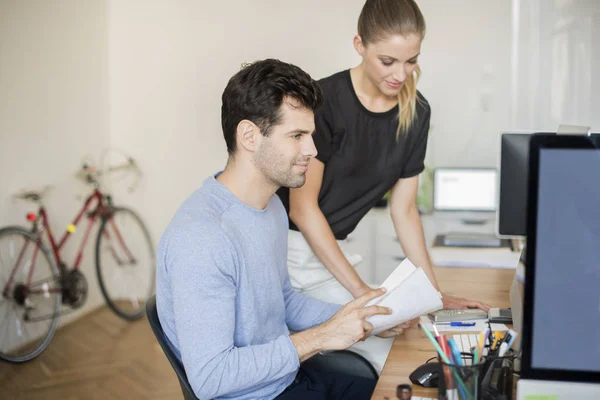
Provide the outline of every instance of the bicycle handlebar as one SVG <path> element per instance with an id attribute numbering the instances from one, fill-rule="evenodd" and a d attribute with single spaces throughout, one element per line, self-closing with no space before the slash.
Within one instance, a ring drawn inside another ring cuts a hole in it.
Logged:
<path id="1" fill-rule="evenodd" d="M 97 169 L 94 167 L 84 163 L 81 169 L 76 173 L 76 177 L 82 180 L 86 183 L 96 186 L 99 186 L 98 178 L 102 177 L 114 172 L 132 170 L 135 174 L 135 179 L 128 189 L 131 193 L 137 185 L 142 174 L 140 169 L 134 159 L 130 157 L 127 162 L 115 166 L 109 167 L 104 170 Z"/>

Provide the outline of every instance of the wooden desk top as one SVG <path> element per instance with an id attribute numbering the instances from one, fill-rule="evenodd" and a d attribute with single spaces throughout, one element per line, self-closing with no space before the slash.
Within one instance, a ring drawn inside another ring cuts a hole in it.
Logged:
<path id="1" fill-rule="evenodd" d="M 396 338 L 386 362 L 373 395 L 372 399 L 383 400 L 387 397 L 391 400 L 396 400 L 396 388 L 398 384 L 407 383 L 413 386 L 413 396 L 437 398 L 437 389 L 427 389 L 416 385 L 412 385 L 409 378 L 411 372 L 430 358 L 436 356 L 435 350 L 425 335 L 418 327 L 415 326 Z M 493 307 L 505 308 L 509 307 L 509 291 L 515 269 L 463 268 L 436 268 L 435 273 L 441 289 L 445 293 L 485 302 Z"/>

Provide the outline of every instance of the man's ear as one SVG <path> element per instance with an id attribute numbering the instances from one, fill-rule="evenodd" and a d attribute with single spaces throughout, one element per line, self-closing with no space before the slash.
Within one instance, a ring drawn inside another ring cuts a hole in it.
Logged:
<path id="1" fill-rule="evenodd" d="M 236 130 L 236 134 L 238 145 L 242 147 L 248 151 L 254 152 L 258 148 L 259 142 L 258 136 L 261 135 L 260 130 L 257 125 L 252 122 L 248 120 L 243 120 L 238 123 Z"/>
<path id="2" fill-rule="evenodd" d="M 355 35 L 353 43 L 354 43 L 354 46 L 358 54 L 362 57 L 365 50 L 365 47 L 362 41 L 362 39 L 358 34 L 356 35 Z"/>

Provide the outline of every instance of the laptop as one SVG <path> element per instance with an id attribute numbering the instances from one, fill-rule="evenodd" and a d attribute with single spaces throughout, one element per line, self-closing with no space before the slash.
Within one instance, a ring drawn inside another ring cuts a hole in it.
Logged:
<path id="1" fill-rule="evenodd" d="M 557 400 L 600 399 L 600 150 L 598 137 L 557 135 L 533 137 L 531 141 L 529 167 L 530 174 L 528 210 L 527 247 L 524 293 L 525 297 L 522 327 L 522 353 L 521 378 L 518 383 L 518 399 L 552 399 Z"/>
<path id="2" fill-rule="evenodd" d="M 434 172 L 433 193 L 433 206 L 437 220 L 448 219 L 463 222 L 458 231 L 451 231 L 437 236 L 434 244 L 438 246 L 461 247 L 500 247 L 507 244 L 496 237 L 493 231 L 486 232 L 484 226 L 495 217 L 497 182 L 497 170 L 492 168 L 436 168 Z M 469 229 L 470 225 L 475 229 Z"/>

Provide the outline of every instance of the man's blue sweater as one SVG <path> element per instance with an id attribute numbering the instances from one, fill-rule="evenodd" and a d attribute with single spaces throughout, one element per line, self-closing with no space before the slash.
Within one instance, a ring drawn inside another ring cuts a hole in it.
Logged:
<path id="1" fill-rule="evenodd" d="M 157 303 L 159 319 L 171 346 L 182 361 L 190 383 L 197 397 L 204 399 L 220 398 L 235 399 L 272 399 L 282 392 L 293 380 L 299 367 L 298 354 L 290 339 L 290 331 L 301 331 L 322 323 L 331 317 L 341 307 L 305 297 L 292 289 L 286 267 L 288 226 L 287 214 L 279 198 L 273 195 L 265 209 L 257 210 L 241 202 L 223 185 L 212 176 L 180 206 L 161 239 L 157 255 Z"/>

